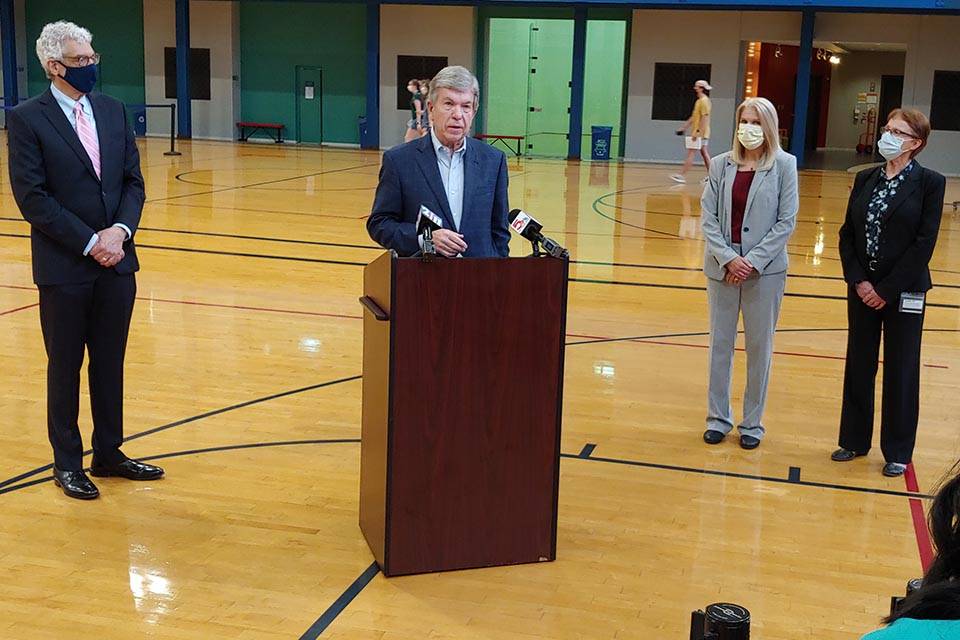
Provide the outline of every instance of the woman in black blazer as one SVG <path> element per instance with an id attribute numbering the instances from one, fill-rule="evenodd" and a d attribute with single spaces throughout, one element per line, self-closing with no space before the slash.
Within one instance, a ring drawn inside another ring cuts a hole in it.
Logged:
<path id="1" fill-rule="evenodd" d="M 920 351 L 926 292 L 932 287 L 928 265 L 936 243 L 944 202 L 945 177 L 920 165 L 914 158 L 925 147 L 930 130 L 929 120 L 919 111 L 899 108 L 890 114 L 877 148 L 887 161 L 883 166 L 861 171 L 856 177 L 850 196 L 845 221 L 840 230 L 839 248 L 844 277 L 848 285 L 848 338 L 838 450 L 830 458 L 841 463 L 868 454 L 872 441 L 874 410 L 874 389 L 882 331 L 884 347 L 884 367 L 881 416 L 881 447 L 886 463 L 882 473 L 892 477 L 902 475 L 912 458 L 916 436 L 919 408 Z"/>

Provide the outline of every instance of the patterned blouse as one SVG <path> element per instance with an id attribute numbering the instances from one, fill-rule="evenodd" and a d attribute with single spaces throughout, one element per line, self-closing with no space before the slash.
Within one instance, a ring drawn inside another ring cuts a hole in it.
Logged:
<path id="1" fill-rule="evenodd" d="M 915 163 L 911 160 L 909 164 L 894 177 L 888 179 L 885 171 L 881 168 L 880 177 L 874 189 L 867 208 L 866 225 L 866 253 L 871 258 L 877 258 L 879 251 L 882 218 L 891 202 L 907 177 L 913 169 Z"/>

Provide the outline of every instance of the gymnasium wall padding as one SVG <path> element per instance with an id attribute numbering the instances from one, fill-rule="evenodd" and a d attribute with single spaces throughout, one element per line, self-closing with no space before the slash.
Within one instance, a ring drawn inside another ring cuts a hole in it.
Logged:
<path id="1" fill-rule="evenodd" d="M 293 139 L 296 129 L 295 69 L 299 65 L 320 67 L 322 71 L 323 142 L 359 143 L 357 117 L 365 113 L 366 8 L 364 4 L 348 4 L 243 0 L 240 4 L 240 60 L 241 116 L 244 121 L 280 122 L 286 126 L 286 137 Z"/>
<path id="2" fill-rule="evenodd" d="M 145 103 L 144 72 L 143 8 L 142 0 L 98 0 L 94 2 L 78 2 L 74 0 L 29 0 L 25 5 L 25 17 L 27 58 L 21 62 L 27 69 L 29 96 L 36 96 L 47 89 L 49 83 L 35 53 L 35 43 L 44 25 L 59 20 L 71 21 L 90 30 L 93 35 L 93 48 L 103 56 L 101 63 L 101 91 L 128 104 L 141 104 Z"/>

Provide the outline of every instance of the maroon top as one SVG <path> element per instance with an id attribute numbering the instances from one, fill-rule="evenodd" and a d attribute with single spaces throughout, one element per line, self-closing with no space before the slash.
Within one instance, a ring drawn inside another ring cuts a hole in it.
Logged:
<path id="1" fill-rule="evenodd" d="M 732 243 L 737 244 L 741 244 L 741 233 L 747 201 L 752 181 L 755 175 L 755 171 L 737 171 L 732 190 L 732 210 L 731 229 Z"/>

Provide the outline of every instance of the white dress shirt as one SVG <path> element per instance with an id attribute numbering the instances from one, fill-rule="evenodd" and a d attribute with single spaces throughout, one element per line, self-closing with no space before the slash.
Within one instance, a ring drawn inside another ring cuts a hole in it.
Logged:
<path id="1" fill-rule="evenodd" d="M 90 125 L 93 134 L 97 137 L 97 131 L 96 122 L 92 107 L 88 98 L 86 95 L 82 95 L 79 100 L 74 100 L 58 89 L 55 85 L 51 84 L 50 88 L 51 92 L 67 118 L 71 126 L 76 130 L 76 124 L 75 105 L 79 102 L 83 112 Z M 94 233 L 83 252 L 84 256 L 88 255 L 99 240 L 99 235 Z M 113 226 L 121 228 L 125 233 L 128 240 L 132 235 L 131 230 L 125 225 L 121 223 L 115 223 Z"/>

